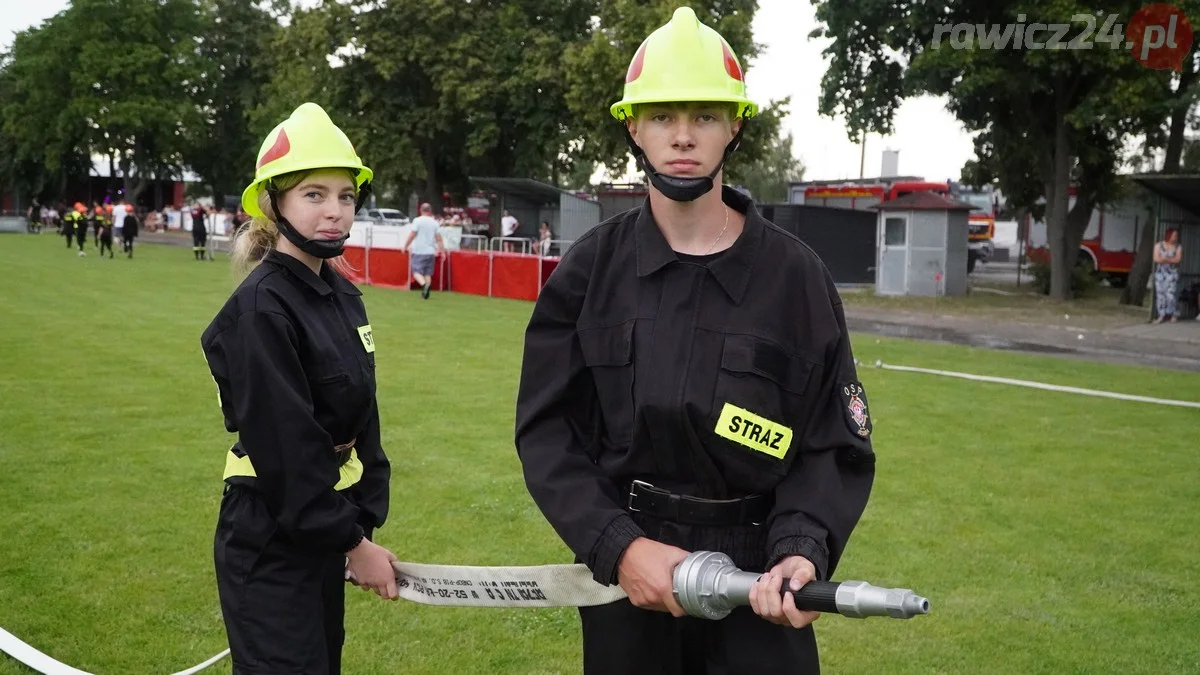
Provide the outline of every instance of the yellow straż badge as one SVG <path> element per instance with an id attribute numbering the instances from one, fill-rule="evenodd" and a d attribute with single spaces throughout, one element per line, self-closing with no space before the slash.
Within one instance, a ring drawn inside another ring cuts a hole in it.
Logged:
<path id="1" fill-rule="evenodd" d="M 714 431 L 720 436 L 755 451 L 781 459 L 785 457 L 790 446 L 793 433 L 790 428 L 772 421 L 729 403 L 725 403 Z"/>
<path id="2" fill-rule="evenodd" d="M 373 340 L 372 330 L 371 326 L 368 324 L 357 328 L 357 329 L 366 352 L 371 353 L 375 352 L 375 346 Z"/>

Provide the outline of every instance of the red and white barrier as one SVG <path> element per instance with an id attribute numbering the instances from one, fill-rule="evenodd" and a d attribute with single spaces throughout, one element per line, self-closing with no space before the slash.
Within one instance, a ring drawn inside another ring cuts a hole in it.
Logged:
<path id="1" fill-rule="evenodd" d="M 433 291 L 451 291 L 475 295 L 534 301 L 560 259 L 521 253 L 510 253 L 493 250 L 451 250 L 436 259 L 432 282 Z M 408 226 L 393 226 L 356 223 L 345 248 L 344 258 L 351 268 L 346 273 L 349 279 L 356 284 L 388 288 L 413 289 L 418 288 L 412 278 L 410 254 L 402 248 L 412 228 Z"/>

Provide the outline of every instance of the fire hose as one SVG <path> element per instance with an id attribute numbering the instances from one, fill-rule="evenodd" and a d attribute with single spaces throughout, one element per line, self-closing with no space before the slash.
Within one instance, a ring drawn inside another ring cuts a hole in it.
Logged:
<path id="1" fill-rule="evenodd" d="M 576 607 L 606 604 L 627 597 L 619 586 L 606 586 L 595 581 L 587 567 L 581 564 L 515 567 L 438 565 L 394 561 L 399 597 L 425 605 L 472 607 Z M 690 616 L 719 621 L 736 607 L 749 605 L 749 592 L 760 574 L 742 571 L 723 552 L 693 552 L 674 569 L 673 590 L 678 603 Z M 813 580 L 797 591 L 782 590 L 793 594 L 797 609 L 839 614 L 853 619 L 875 616 L 905 619 L 929 612 L 929 601 L 907 589 L 880 588 L 862 581 L 829 582 Z M 43 675 L 89 675 L 38 651 L 0 628 L 0 650 Z M 192 675 L 218 662 L 230 652 L 226 651 L 175 675 Z"/>
<path id="2" fill-rule="evenodd" d="M 397 562 L 392 564 L 396 571 L 399 596 L 407 600 L 430 605 L 492 607 L 564 607 L 606 604 L 626 597 L 620 586 L 605 586 L 594 581 L 585 565 L 551 565 L 528 567 L 484 567 L 433 565 Z M 689 554 L 673 573 L 673 590 L 676 599 L 689 616 L 713 620 L 723 619 L 736 607 L 749 605 L 750 590 L 760 574 L 739 570 L 724 553 L 699 551 Z M 797 609 L 833 613 L 852 618 L 877 616 L 905 619 L 929 612 L 929 601 L 908 589 L 881 588 L 862 581 L 835 582 L 813 580 L 797 591 L 781 590 L 793 594 Z"/>

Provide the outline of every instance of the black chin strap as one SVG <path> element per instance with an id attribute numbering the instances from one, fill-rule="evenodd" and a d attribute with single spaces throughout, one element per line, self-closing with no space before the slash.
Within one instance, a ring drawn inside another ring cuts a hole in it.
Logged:
<path id="1" fill-rule="evenodd" d="M 286 239 L 302 251 L 308 254 L 321 259 L 329 259 L 342 255 L 345 243 L 349 239 L 349 234 L 343 235 L 337 239 L 327 240 L 305 239 L 282 214 L 278 204 L 279 190 L 273 181 L 268 181 L 265 187 L 269 197 L 272 210 L 275 216 L 275 221 L 280 232 Z M 355 215 L 362 208 L 371 193 L 372 187 L 370 182 L 364 182 L 360 188 L 356 202 Z"/>
<path id="2" fill-rule="evenodd" d="M 622 127 L 628 144 L 639 166 L 655 188 L 672 201 L 687 202 L 693 201 L 707 193 L 714 187 L 713 181 L 733 153 L 738 148 L 748 120 L 744 117 L 749 108 L 743 111 L 742 125 L 726 147 L 721 160 L 709 175 L 701 177 L 679 177 L 661 173 L 655 169 L 642 149 L 635 141 L 622 118 Z"/>

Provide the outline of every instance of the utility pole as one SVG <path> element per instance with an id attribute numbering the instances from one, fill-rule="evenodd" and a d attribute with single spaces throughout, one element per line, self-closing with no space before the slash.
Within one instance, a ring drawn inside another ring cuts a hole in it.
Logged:
<path id="1" fill-rule="evenodd" d="M 865 130 L 861 132 L 860 141 L 860 179 L 864 178 L 865 174 L 865 137 L 866 133 Z"/>

